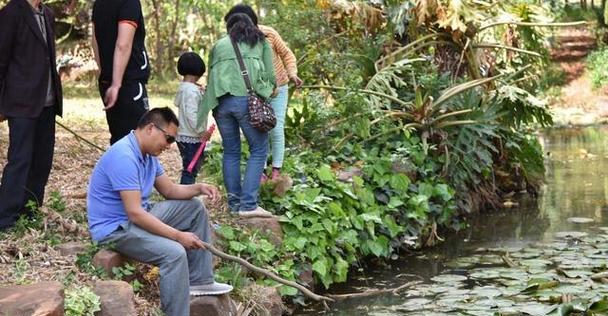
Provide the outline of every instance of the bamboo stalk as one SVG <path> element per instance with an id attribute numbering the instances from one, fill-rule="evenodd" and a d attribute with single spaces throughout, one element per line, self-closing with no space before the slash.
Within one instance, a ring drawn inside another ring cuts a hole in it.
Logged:
<path id="1" fill-rule="evenodd" d="M 509 46 L 498 44 L 486 43 L 483 43 L 475 45 L 474 44 L 473 48 L 498 48 L 513 51 L 530 55 L 537 57 L 542 58 L 542 55 L 536 52 L 531 51 Z"/>
<path id="2" fill-rule="evenodd" d="M 435 34 L 430 34 L 422 37 L 396 50 L 388 55 L 384 56 L 375 62 L 376 70 L 379 70 L 379 65 L 386 60 L 399 54 L 415 46 L 419 43 L 421 43 L 427 40 L 438 36 L 442 36 L 444 34 L 440 33 L 433 33 Z"/>
<path id="3" fill-rule="evenodd" d="M 479 28 L 478 33 L 484 30 L 495 26 L 509 24 L 521 26 L 528 26 L 549 27 L 564 27 L 585 25 L 589 23 L 585 21 L 569 22 L 557 22 L 553 23 L 531 22 L 506 21 L 501 21 L 499 22 L 494 22 Z"/>
<path id="4" fill-rule="evenodd" d="M 467 90 L 475 87 L 489 82 L 497 79 L 503 76 L 503 73 L 493 77 L 472 80 L 452 87 L 447 89 L 441 96 L 434 101 L 433 106 L 438 107 L 438 106 L 452 97 Z"/>
<path id="5" fill-rule="evenodd" d="M 469 113 L 473 111 L 473 109 L 465 109 L 463 110 L 455 111 L 443 114 L 436 117 L 433 121 L 433 122 L 437 122 L 438 121 L 449 117 L 458 115 L 463 114 Z"/>
<path id="6" fill-rule="evenodd" d="M 334 299 L 316 294 L 305 287 L 297 283 L 292 281 L 286 280 L 267 270 L 256 266 L 241 258 L 227 254 L 221 251 L 214 247 L 209 243 L 203 242 L 204 248 L 217 256 L 224 259 L 236 262 L 246 267 L 251 270 L 266 276 L 271 279 L 280 283 L 297 289 L 303 293 L 306 296 L 316 301 L 334 302 Z"/>
<path id="7" fill-rule="evenodd" d="M 459 121 L 453 121 L 438 123 L 435 127 L 440 129 L 452 126 L 467 125 L 479 123 L 477 121 L 473 120 L 463 120 Z"/>
<path id="8" fill-rule="evenodd" d="M 362 89 L 352 89 L 344 87 L 337 86 L 323 85 L 306 85 L 301 87 L 304 89 L 325 89 L 329 90 L 350 91 L 354 91 L 374 95 L 388 99 L 401 105 L 406 107 L 411 105 L 411 103 L 403 101 L 395 97 L 382 93 L 370 90 Z"/>
<path id="9" fill-rule="evenodd" d="M 368 142 L 376 139 L 385 135 L 386 135 L 399 131 L 404 131 L 409 128 L 419 128 L 423 127 L 423 125 L 419 123 L 409 123 L 402 126 L 396 127 L 375 135 L 363 141 Z"/>

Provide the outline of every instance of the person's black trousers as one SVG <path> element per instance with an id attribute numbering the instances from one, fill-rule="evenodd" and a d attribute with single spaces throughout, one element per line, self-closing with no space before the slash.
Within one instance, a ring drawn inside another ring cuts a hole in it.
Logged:
<path id="1" fill-rule="evenodd" d="M 113 144 L 128 134 L 137 127 L 140 117 L 149 110 L 147 90 L 144 83 L 135 81 L 124 82 L 120 89 L 118 98 L 114 106 L 106 111 L 106 117 L 109 129 L 111 135 L 110 144 Z M 99 90 L 102 100 L 105 96 L 106 91 L 110 86 L 110 82 L 104 81 L 99 81 Z"/>
<path id="2" fill-rule="evenodd" d="M 4 168 L 0 185 L 0 230 L 11 227 L 21 214 L 28 214 L 29 210 L 25 210 L 26 203 L 31 200 L 36 202 L 38 206 L 42 206 L 46 186 L 52 166 L 55 140 L 55 108 L 46 106 L 38 118 L 8 118 L 9 130 L 9 144 L 7 162 Z"/>

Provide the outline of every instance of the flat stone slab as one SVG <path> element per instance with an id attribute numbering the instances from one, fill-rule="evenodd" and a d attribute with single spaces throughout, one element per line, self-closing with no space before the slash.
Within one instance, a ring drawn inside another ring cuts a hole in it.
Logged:
<path id="1" fill-rule="evenodd" d="M 136 316 L 137 314 L 134 301 L 134 293 L 132 287 L 127 282 L 114 280 L 108 281 L 96 281 L 94 289 L 94 293 L 100 296 L 101 306 L 101 310 L 94 315 L 99 316 L 112 316 L 116 315 L 127 316 Z"/>
<path id="2" fill-rule="evenodd" d="M 92 262 L 95 267 L 101 268 L 105 271 L 108 276 L 112 277 L 113 275 L 112 268 L 116 267 L 120 267 L 124 266 L 127 261 L 125 257 L 118 253 L 107 249 L 103 249 L 98 251 L 93 258 Z"/>
<path id="3" fill-rule="evenodd" d="M 237 316 L 237 311 L 236 306 L 228 294 L 216 296 L 201 296 L 191 297 L 190 306 L 190 316 Z"/>
<path id="4" fill-rule="evenodd" d="M 280 295 L 277 289 L 273 287 L 264 287 L 259 290 L 260 296 L 264 298 L 261 302 L 257 303 L 261 305 L 268 311 L 268 315 L 273 316 L 281 316 L 285 308 Z"/>
<path id="5" fill-rule="evenodd" d="M 64 290 L 63 285 L 59 282 L 41 282 L 30 285 L 19 285 L 4 287 L 0 287 L 0 315 L 4 316 L 21 315 L 52 316 L 64 316 Z"/>
<path id="6" fill-rule="evenodd" d="M 61 244 L 56 247 L 62 256 L 66 256 L 75 255 L 86 252 L 87 246 L 86 244 L 79 242 L 70 242 L 62 244 Z"/>
<path id="7" fill-rule="evenodd" d="M 271 241 L 274 245 L 279 246 L 282 244 L 283 232 L 280 224 L 278 220 L 278 217 L 274 216 L 275 217 L 261 217 L 243 218 L 238 220 L 239 224 L 253 228 L 258 230 L 269 235 Z"/>

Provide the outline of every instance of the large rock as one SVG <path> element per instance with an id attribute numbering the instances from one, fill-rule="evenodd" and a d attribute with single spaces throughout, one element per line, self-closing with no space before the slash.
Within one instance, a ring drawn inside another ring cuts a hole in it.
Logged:
<path id="1" fill-rule="evenodd" d="M 125 257 L 118 253 L 107 249 L 103 249 L 97 252 L 92 261 L 93 265 L 98 268 L 102 268 L 108 276 L 113 277 L 112 268 L 116 267 L 120 267 L 124 266 L 127 261 Z"/>
<path id="2" fill-rule="evenodd" d="M 282 244 L 283 232 L 280 224 L 277 217 L 270 217 L 266 218 L 262 217 L 254 217 L 250 218 L 244 218 L 239 220 L 238 223 L 242 225 L 247 226 L 260 231 L 269 235 L 271 241 L 274 245 L 279 246 Z"/>
<path id="3" fill-rule="evenodd" d="M 87 248 L 87 245 L 83 243 L 79 242 L 69 242 L 67 243 L 61 244 L 56 247 L 62 256 L 67 256 L 80 254 L 85 252 Z"/>
<path id="4" fill-rule="evenodd" d="M 276 196 L 283 197 L 293 186 L 293 180 L 287 175 L 283 174 L 276 177 L 268 181 L 273 187 L 272 191 Z"/>
<path id="5" fill-rule="evenodd" d="M 314 272 L 313 274 L 312 266 L 310 264 L 306 264 L 298 274 L 298 283 L 303 285 L 309 289 L 313 290 L 314 292 L 315 285 Z"/>
<path id="6" fill-rule="evenodd" d="M 259 297 L 263 298 L 257 303 L 264 307 L 268 313 L 267 316 L 281 316 L 285 308 L 280 295 L 277 289 L 273 287 L 263 287 L 259 289 Z"/>
<path id="7" fill-rule="evenodd" d="M 109 280 L 111 281 L 96 281 L 94 289 L 94 293 L 100 296 L 101 306 L 101 311 L 95 313 L 96 316 L 113 316 L 117 315 L 126 316 L 133 316 L 137 315 L 134 300 L 134 295 L 132 287 L 127 283 L 123 281 Z"/>
<path id="8" fill-rule="evenodd" d="M 199 296 L 191 298 L 190 307 L 190 316 L 237 316 L 237 311 L 236 306 L 228 294 L 216 296 Z"/>
<path id="9" fill-rule="evenodd" d="M 40 283 L 29 285 L 23 285 L 3 287 L 0 288 L 0 316 L 32 315 L 37 316 L 64 316 L 64 290 L 62 284 L 58 282 L 40 282 Z"/>
<path id="10" fill-rule="evenodd" d="M 352 183 L 353 181 L 353 177 L 356 176 L 362 177 L 362 170 L 356 167 L 352 167 L 348 170 L 340 170 L 337 174 L 337 180 L 343 182 Z"/>

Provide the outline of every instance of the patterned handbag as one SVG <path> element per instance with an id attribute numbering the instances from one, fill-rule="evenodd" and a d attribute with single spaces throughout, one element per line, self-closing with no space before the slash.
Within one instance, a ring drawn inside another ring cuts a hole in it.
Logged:
<path id="1" fill-rule="evenodd" d="M 246 67 L 244 63 L 237 43 L 231 38 L 231 42 L 233 46 L 248 93 L 248 108 L 250 124 L 255 128 L 261 132 L 267 132 L 273 129 L 276 125 L 276 117 L 273 109 L 269 103 L 263 98 L 258 95 L 252 88 Z"/>

